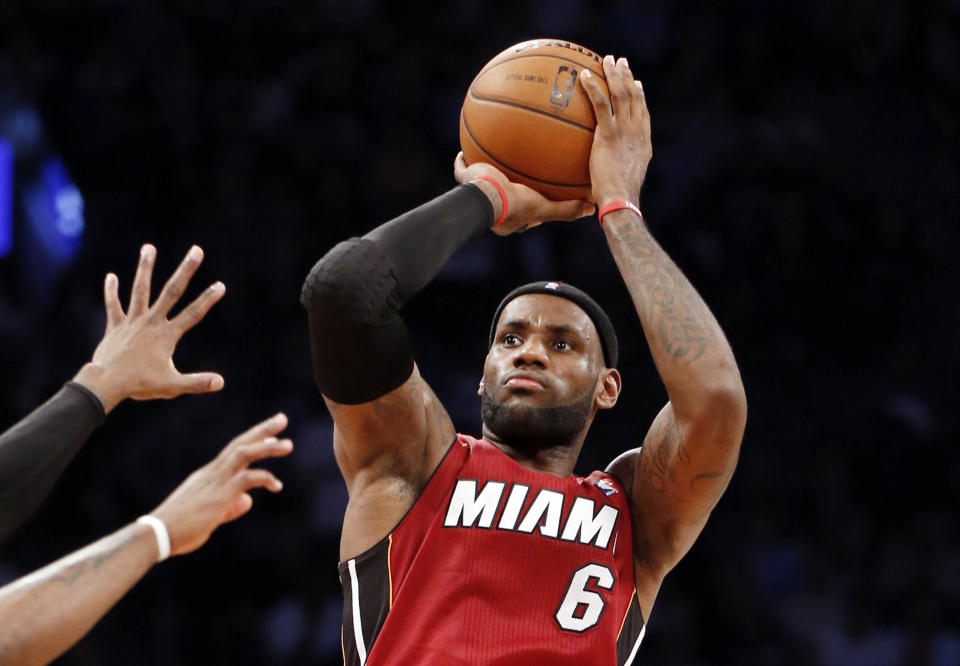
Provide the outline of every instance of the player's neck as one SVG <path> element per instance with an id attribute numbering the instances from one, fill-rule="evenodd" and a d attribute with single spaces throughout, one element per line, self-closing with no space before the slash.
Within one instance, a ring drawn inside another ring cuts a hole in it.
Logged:
<path id="1" fill-rule="evenodd" d="M 553 444 L 536 441 L 505 441 L 491 431 L 484 424 L 483 431 L 483 437 L 495 445 L 515 461 L 521 465 L 535 471 L 547 473 L 564 478 L 572 473 L 583 443 L 585 433 L 571 442 Z"/>

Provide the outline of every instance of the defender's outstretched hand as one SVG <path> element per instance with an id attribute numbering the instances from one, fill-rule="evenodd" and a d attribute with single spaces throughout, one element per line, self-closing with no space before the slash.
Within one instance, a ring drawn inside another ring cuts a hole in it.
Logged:
<path id="1" fill-rule="evenodd" d="M 552 201 L 527 186 L 512 182 L 501 172 L 490 164 L 478 162 L 467 166 L 461 151 L 455 159 L 454 168 L 455 179 L 461 184 L 473 182 L 489 196 L 494 205 L 495 219 L 500 217 L 504 204 L 507 208 L 507 214 L 503 221 L 493 227 L 493 232 L 503 236 L 517 232 L 521 232 L 547 221 L 565 221 L 574 220 L 592 214 L 594 210 L 593 204 L 584 200 Z M 486 180 L 477 179 L 481 176 L 487 176 L 497 181 L 506 196 L 506 202 L 502 201 L 496 188 Z"/>
<path id="2" fill-rule="evenodd" d="M 209 310 L 226 292 L 222 282 L 215 282 L 173 319 L 166 318 L 184 292 L 203 259 L 203 250 L 194 245 L 165 285 L 156 301 L 150 305 L 150 287 L 156 252 L 154 246 L 146 243 L 142 248 L 127 312 L 123 311 L 118 294 L 118 277 L 111 272 L 106 276 L 104 288 L 107 321 L 105 335 L 95 350 L 92 361 L 84 366 L 74 379 L 94 392 L 100 398 L 106 413 L 126 398 L 145 400 L 159 398 L 173 398 L 185 393 L 202 393 L 221 390 L 225 382 L 220 374 L 210 372 L 181 374 L 175 366 L 172 358 L 176 345 L 184 334 L 203 319 Z"/>
<path id="3" fill-rule="evenodd" d="M 270 457 L 287 455 L 292 449 L 292 442 L 274 437 L 287 426 L 287 418 L 279 414 L 234 439 L 214 460 L 188 477 L 152 514 L 163 526 L 149 519 L 141 519 L 102 539 L 0 589 L 0 662 L 13 666 L 47 664 L 71 647 L 160 559 L 170 554 L 183 554 L 199 548 L 218 526 L 241 515 L 251 508 L 252 501 L 247 491 L 261 486 L 277 493 L 283 486 L 269 471 L 249 468 L 250 463 Z M 168 532 L 170 551 L 166 552 L 163 528 Z"/>
<path id="4" fill-rule="evenodd" d="M 270 472 L 264 469 L 250 468 L 252 464 L 269 457 L 287 456 L 293 449 L 292 441 L 275 437 L 287 427 L 287 417 L 281 413 L 255 426 L 232 440 L 212 461 L 189 476 L 151 515 L 161 520 L 166 527 L 170 537 L 171 555 L 188 553 L 202 546 L 216 528 L 245 514 L 252 506 L 253 501 L 248 491 L 257 487 L 263 487 L 273 492 L 280 492 L 283 484 Z"/>
<path id="5" fill-rule="evenodd" d="M 615 200 L 622 199 L 638 204 L 639 195 L 652 154 L 650 115 L 647 108 L 642 84 L 635 80 L 625 57 L 615 61 L 613 56 L 607 55 L 602 63 L 610 96 L 586 68 L 581 73 L 580 80 L 593 106 L 597 121 L 590 160 L 590 169 L 593 200 L 599 205 Z"/>

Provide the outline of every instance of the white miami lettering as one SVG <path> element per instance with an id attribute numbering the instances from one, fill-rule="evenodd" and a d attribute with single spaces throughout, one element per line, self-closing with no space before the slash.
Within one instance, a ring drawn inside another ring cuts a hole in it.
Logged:
<path id="1" fill-rule="evenodd" d="M 537 527 L 543 536 L 555 538 L 559 536 L 560 521 L 564 497 L 562 493 L 541 488 L 520 524 L 518 531 L 531 534 Z"/>
<path id="2" fill-rule="evenodd" d="M 595 504 L 593 500 L 585 497 L 577 497 L 574 502 L 561 536 L 561 540 L 576 541 L 586 544 L 596 541 L 600 547 L 605 548 L 611 536 L 617 518 L 618 510 L 610 505 L 602 505 L 599 512 L 595 512 Z"/>
<path id="3" fill-rule="evenodd" d="M 526 511 L 521 512 L 531 488 L 524 484 L 511 484 L 509 492 L 505 492 L 509 484 L 501 481 L 487 481 L 480 490 L 475 479 L 458 479 L 451 494 L 443 524 L 447 528 L 457 527 L 491 529 L 499 512 L 500 518 L 495 529 L 531 534 L 537 532 L 544 537 L 591 545 L 606 549 L 613 534 L 619 512 L 617 508 L 603 503 L 598 509 L 595 500 L 585 497 L 575 497 L 564 522 L 562 518 L 569 499 L 563 493 L 543 488 L 539 489 Z"/>
<path id="4" fill-rule="evenodd" d="M 518 520 L 519 515 L 530 487 L 523 484 L 515 484 L 512 488 L 510 494 L 503 511 L 498 528 L 506 530 L 514 530 Z"/>
<path id="5" fill-rule="evenodd" d="M 455 486 L 444 522 L 444 527 L 473 527 L 475 522 L 479 528 L 491 528 L 505 485 L 503 482 L 491 481 L 486 483 L 480 494 L 476 493 L 477 481 L 470 479 L 460 479 Z"/>

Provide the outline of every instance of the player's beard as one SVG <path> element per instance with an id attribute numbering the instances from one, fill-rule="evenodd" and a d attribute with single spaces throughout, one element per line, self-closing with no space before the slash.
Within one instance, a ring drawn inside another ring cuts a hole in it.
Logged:
<path id="1" fill-rule="evenodd" d="M 539 405 L 497 402 L 484 391 L 482 398 L 482 417 L 484 425 L 503 442 L 518 450 L 531 451 L 567 446 L 573 443 L 581 436 L 591 419 L 593 408 L 593 395 L 590 390 L 583 398 L 570 404 L 543 406 Z"/>

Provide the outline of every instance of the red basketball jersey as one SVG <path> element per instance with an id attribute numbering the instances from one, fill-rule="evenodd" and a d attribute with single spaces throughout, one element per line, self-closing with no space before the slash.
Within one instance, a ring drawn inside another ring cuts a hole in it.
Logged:
<path id="1" fill-rule="evenodd" d="M 460 666 L 486 665 L 509 666 L 624 666 L 632 662 L 645 630 L 635 592 L 629 501 L 620 483 L 607 473 L 595 472 L 586 477 L 560 477 L 524 468 L 488 441 L 460 434 L 410 510 L 386 538 L 364 553 L 339 565 L 344 594 L 343 650 L 345 665 Z"/>

